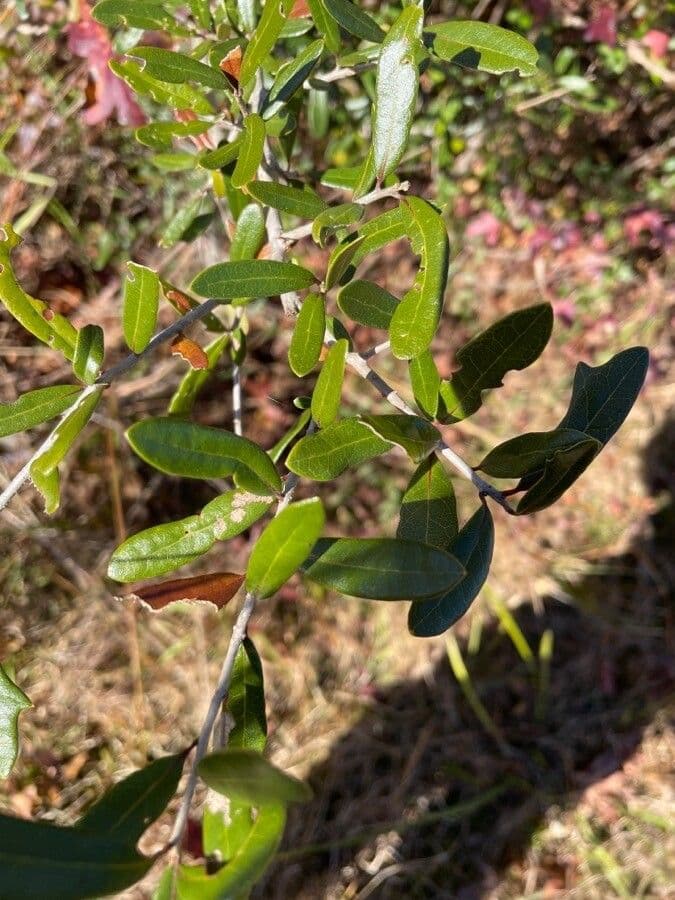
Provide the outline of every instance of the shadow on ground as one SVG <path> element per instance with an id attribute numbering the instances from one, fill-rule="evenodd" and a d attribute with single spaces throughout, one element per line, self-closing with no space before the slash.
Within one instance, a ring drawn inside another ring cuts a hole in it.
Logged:
<path id="1" fill-rule="evenodd" d="M 662 502 L 625 553 L 595 562 L 591 574 L 563 586 L 558 599 L 546 599 L 538 610 L 524 604 L 513 614 L 534 653 L 546 629 L 553 631 L 554 646 L 548 686 L 538 666 L 527 667 L 504 634 L 493 626 L 484 628 L 477 651 L 461 646 L 475 688 L 500 735 L 492 736 L 480 725 L 443 657 L 427 681 L 401 681 L 375 697 L 368 713 L 332 749 L 329 758 L 309 775 L 317 799 L 291 813 L 282 855 L 254 896 L 266 898 L 453 898 L 471 900 L 487 896 L 511 862 L 524 857 L 534 831 L 552 809 L 573 807 L 586 788 L 620 769 L 640 744 L 644 729 L 665 702 L 674 674 L 666 642 L 672 624 L 669 589 L 675 582 L 675 565 L 670 557 L 673 531 L 673 474 L 668 462 L 675 426 L 672 418 L 648 446 L 643 473 L 651 494 Z"/>

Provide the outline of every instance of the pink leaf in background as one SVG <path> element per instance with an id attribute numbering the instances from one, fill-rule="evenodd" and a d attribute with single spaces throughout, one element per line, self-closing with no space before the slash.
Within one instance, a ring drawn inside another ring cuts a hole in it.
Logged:
<path id="1" fill-rule="evenodd" d="M 616 43 L 617 33 L 616 9 L 610 4 L 601 4 L 595 7 L 592 16 L 584 33 L 584 39 L 589 42 L 601 42 L 613 47 Z"/>
<path id="2" fill-rule="evenodd" d="M 129 87 L 110 70 L 108 62 L 115 57 L 106 29 L 92 18 L 91 10 L 87 2 L 83 0 L 80 6 L 81 12 L 80 21 L 67 25 L 68 47 L 73 55 L 86 59 L 95 88 L 95 103 L 84 111 L 84 119 L 88 125 L 95 125 L 116 115 L 119 124 L 137 126 L 143 124 L 147 119 L 133 97 Z"/>
<path id="3" fill-rule="evenodd" d="M 497 245 L 501 236 L 502 226 L 500 221 L 490 211 L 483 211 L 474 217 L 466 228 L 466 237 L 471 238 L 483 237 L 487 247 L 493 247 Z"/>
<path id="4" fill-rule="evenodd" d="M 668 33 L 658 30 L 650 30 L 642 37 L 642 42 L 650 51 L 653 56 L 657 58 L 663 58 L 667 52 L 670 39 Z"/>

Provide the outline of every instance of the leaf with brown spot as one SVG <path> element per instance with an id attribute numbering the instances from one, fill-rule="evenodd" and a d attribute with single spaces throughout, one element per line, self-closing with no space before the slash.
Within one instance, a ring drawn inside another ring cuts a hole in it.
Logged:
<path id="1" fill-rule="evenodd" d="M 172 580 L 135 589 L 127 596 L 140 600 L 154 610 L 158 611 L 173 603 L 190 601 L 209 602 L 220 609 L 234 597 L 244 580 L 244 576 L 236 573 L 218 572 L 192 577 Z"/>
<path id="2" fill-rule="evenodd" d="M 219 67 L 228 79 L 232 86 L 236 89 L 239 85 L 242 60 L 243 55 L 241 46 L 237 46 L 228 52 L 226 56 L 219 62 Z"/>
<path id="3" fill-rule="evenodd" d="M 172 354 L 181 356 L 194 370 L 207 369 L 209 364 L 208 358 L 204 350 L 197 343 L 180 332 L 172 342 L 171 347 Z"/>

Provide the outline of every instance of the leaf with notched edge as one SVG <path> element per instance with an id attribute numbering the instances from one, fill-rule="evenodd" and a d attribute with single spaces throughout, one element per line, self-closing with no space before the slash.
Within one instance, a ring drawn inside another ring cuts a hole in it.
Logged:
<path id="1" fill-rule="evenodd" d="M 19 740 L 18 735 L 18 722 L 19 714 L 32 706 L 31 701 L 6 673 L 0 664 L 0 778 L 8 778 L 17 757 Z"/>
<path id="2" fill-rule="evenodd" d="M 244 575 L 227 572 L 220 572 L 204 575 L 172 580 L 135 589 L 123 599 L 137 598 L 156 612 L 173 603 L 194 601 L 213 603 L 219 610 L 235 596 L 244 581 Z"/>

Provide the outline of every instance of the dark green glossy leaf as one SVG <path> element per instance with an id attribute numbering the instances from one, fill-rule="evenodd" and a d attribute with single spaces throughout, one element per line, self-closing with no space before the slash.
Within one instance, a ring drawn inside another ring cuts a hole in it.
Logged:
<path id="1" fill-rule="evenodd" d="M 19 740 L 18 729 L 18 721 L 20 713 L 32 706 L 31 701 L 6 673 L 0 664 L 0 778 L 4 779 L 9 776 L 17 757 Z M 0 883 L 3 878 L 0 873 Z"/>
<path id="2" fill-rule="evenodd" d="M 294 0 L 278 0 L 278 2 L 266 3 L 263 8 L 261 16 L 244 54 L 240 74 L 240 83 L 244 85 L 251 80 L 257 71 L 273 48 L 279 37 L 293 4 Z"/>
<path id="3" fill-rule="evenodd" d="M 526 76 L 533 75 L 536 71 L 538 56 L 536 48 L 525 38 L 514 32 L 495 25 L 477 21 L 453 21 L 430 26 L 426 29 L 425 38 L 436 56 L 444 60 L 456 63 L 463 66 L 497 74 L 515 70 Z"/>
<path id="4" fill-rule="evenodd" d="M 185 122 L 155 122 L 137 128 L 135 132 L 136 139 L 142 144 L 158 151 L 171 148 L 173 138 L 180 138 L 203 134 L 210 129 L 212 123 L 196 120 Z"/>
<path id="5" fill-rule="evenodd" d="M 45 510 L 49 515 L 58 508 L 60 497 L 60 487 L 58 466 L 61 462 L 89 421 L 100 401 L 103 389 L 103 385 L 94 387 L 90 386 L 81 392 L 76 405 L 67 412 L 53 431 L 49 439 L 41 448 L 39 454 L 34 457 L 30 469 L 30 476 L 33 483 L 43 496 L 45 501 Z"/>
<path id="6" fill-rule="evenodd" d="M 306 784 L 284 773 L 267 761 L 258 753 L 245 750 L 226 749 L 206 756 L 199 764 L 198 770 L 201 777 L 213 790 L 239 802 L 249 803 L 255 806 L 266 806 L 270 804 L 281 804 L 286 805 L 296 802 L 304 802 L 312 798 L 312 792 Z"/>
<path id="7" fill-rule="evenodd" d="M 47 421 L 62 413 L 75 403 L 77 395 L 82 389 L 80 385 L 60 385 L 35 390 L 22 395 L 13 403 L 5 404 L 0 402 L 0 437 L 5 437 L 9 435 L 21 432 Z"/>
<path id="8" fill-rule="evenodd" d="M 388 329 L 393 315 L 399 301 L 392 294 L 375 284 L 367 281 L 357 280 L 348 283 L 339 291 L 337 300 L 339 308 L 355 322 L 371 327 Z"/>
<path id="9" fill-rule="evenodd" d="M 269 490 L 278 491 L 282 488 L 280 478 L 270 458 L 259 446 L 245 438 L 224 430 L 167 417 L 145 419 L 136 423 L 127 430 L 127 439 L 137 455 L 149 464 L 168 474 L 197 478 L 216 478 L 233 476 L 239 486 L 264 494 Z"/>
<path id="10" fill-rule="evenodd" d="M 413 603 L 409 611 L 408 626 L 412 634 L 419 637 L 429 637 L 443 633 L 464 615 L 484 584 L 490 569 L 494 546 L 494 524 L 488 507 L 483 504 L 450 543 L 448 549 L 466 569 L 466 575 L 455 587 L 441 597 Z"/>
<path id="11" fill-rule="evenodd" d="M 160 758 L 115 784 L 77 823 L 76 829 L 98 835 L 109 835 L 134 847 L 148 826 L 160 816 L 176 792 L 182 773 L 187 751 Z"/>
<path id="12" fill-rule="evenodd" d="M 124 286 L 123 317 L 123 328 L 125 340 L 132 351 L 140 354 L 146 347 L 153 335 L 156 326 L 159 298 L 159 279 L 156 272 L 144 266 L 129 261 L 128 266 L 129 271 Z"/>
<path id="13" fill-rule="evenodd" d="M 460 368 L 448 382 L 442 382 L 440 389 L 441 408 L 438 419 L 448 422 L 458 421 L 474 413 L 482 404 L 482 392 L 487 389 L 501 387 L 504 375 L 511 370 L 522 370 L 534 362 L 544 349 L 550 337 L 553 324 L 553 313 L 550 304 L 545 303 L 523 309 L 508 315 L 474 338 L 459 351 L 456 358 Z"/>
<path id="14" fill-rule="evenodd" d="M 587 440 L 589 435 L 573 429 L 559 427 L 551 432 L 537 432 L 522 434 L 501 444 L 490 452 L 477 467 L 493 477 L 506 478 L 522 477 L 542 470 L 545 464 L 558 452 L 576 446 L 581 441 Z"/>
<path id="15" fill-rule="evenodd" d="M 428 597 L 448 590 L 460 581 L 465 572 L 458 560 L 446 552 L 419 542 L 387 538 L 363 539 L 338 539 L 330 538 L 318 541 L 303 569 L 306 576 L 325 587 L 351 596 L 379 600 L 395 600 Z"/>
<path id="16" fill-rule="evenodd" d="M 100 375 L 104 354 L 104 335 L 103 330 L 99 325 L 87 324 L 78 333 L 73 364 L 73 369 L 75 376 L 88 385 L 92 385 Z"/>
<path id="17" fill-rule="evenodd" d="M 441 380 L 432 354 L 428 350 L 409 361 L 409 371 L 412 388 L 416 403 L 423 412 L 432 419 L 436 416 L 439 400 L 439 391 Z"/>
<path id="18" fill-rule="evenodd" d="M 243 136 L 241 134 L 229 143 L 223 144 L 215 149 L 204 151 L 199 155 L 199 164 L 203 169 L 211 170 L 222 169 L 237 159 L 242 148 L 243 140 Z"/>
<path id="19" fill-rule="evenodd" d="M 293 59 L 279 69 L 276 75 L 268 96 L 266 109 L 264 117 L 267 118 L 280 108 L 282 104 L 288 102 L 309 76 L 317 64 L 323 51 L 324 45 L 323 40 L 316 40 L 310 44 Z"/>
<path id="20" fill-rule="evenodd" d="M 458 523 L 455 495 L 452 482 L 440 461 L 435 455 L 429 455 L 417 468 L 403 496 L 402 500 L 397 538 L 416 541 L 442 549 L 446 548 L 457 533 Z"/>
<path id="21" fill-rule="evenodd" d="M 174 16 L 166 10 L 161 2 L 153 2 L 153 0 L 101 0 L 93 9 L 93 17 L 102 24 L 112 28 L 120 26 L 145 30 L 173 30 L 176 25 Z"/>
<path id="22" fill-rule="evenodd" d="M 46 896 L 60 900 L 81 900 L 120 892 L 139 881 L 153 865 L 154 860 L 140 855 L 126 840 L 106 834 L 91 833 L 74 828 L 61 828 L 53 825 L 0 816 L 0 896 L 9 900 L 35 900 Z"/>
<path id="23" fill-rule="evenodd" d="M 261 753 L 265 748 L 267 737 L 267 725 L 262 664 L 253 642 L 247 637 L 243 642 L 236 657 L 226 706 L 226 710 L 234 725 L 229 733 L 227 745 L 232 750 L 238 749 L 254 751 Z"/>
<path id="24" fill-rule="evenodd" d="M 449 244 L 446 228 L 440 215 L 428 202 L 416 197 L 411 197 L 402 202 L 402 212 L 414 250 L 421 254 L 421 268 L 413 287 L 403 298 L 395 311 L 390 324 L 390 335 L 392 350 L 395 356 L 404 359 L 418 357 L 428 349 L 436 332 L 442 311 L 449 264 Z"/>
<path id="25" fill-rule="evenodd" d="M 176 84 L 180 84 L 190 81 L 218 90 L 229 89 L 229 83 L 221 71 L 184 54 L 157 47 L 147 46 L 136 46 L 130 53 L 133 57 L 142 59 L 145 63 L 143 70 L 146 74 L 165 82 Z"/>
<path id="26" fill-rule="evenodd" d="M 579 477 L 602 449 L 602 444 L 593 437 L 586 438 L 569 447 L 556 451 L 546 463 L 540 477 L 536 480 L 536 473 L 524 479 L 523 489 L 527 484 L 529 488 L 519 502 L 516 510 L 518 515 L 530 514 L 541 510 L 553 504 Z"/>
<path id="27" fill-rule="evenodd" d="M 297 318 L 288 354 L 289 364 L 292 371 L 300 377 L 307 375 L 315 366 L 319 360 L 323 344 L 325 329 L 325 301 L 323 295 L 310 293 L 304 301 Z"/>
<path id="28" fill-rule="evenodd" d="M 365 239 L 363 236 L 355 236 L 334 248 L 329 258 L 325 281 L 326 292 L 339 283 L 343 284 L 349 280 L 354 271 L 353 261 Z"/>
<path id="29" fill-rule="evenodd" d="M 347 0 L 323 0 L 323 5 L 330 15 L 344 30 L 358 38 L 372 42 L 379 43 L 384 40 L 385 34 L 373 18 L 357 5 Z"/>
<path id="30" fill-rule="evenodd" d="M 423 10 L 416 5 L 404 8 L 384 39 L 377 66 L 376 92 L 373 127 L 373 156 L 374 168 L 379 182 L 395 170 L 402 157 L 408 142 L 418 93 L 419 81 L 416 57 L 419 52 L 423 14 Z"/>
<path id="31" fill-rule="evenodd" d="M 181 866 L 178 871 L 177 886 L 179 900 L 224 900 L 224 898 L 238 898 L 246 896 L 273 858 L 283 835 L 286 819 L 285 807 L 281 805 L 264 805 L 259 808 L 257 816 L 246 838 L 225 866 L 213 875 L 208 875 L 202 867 L 193 867 Z"/>
<path id="32" fill-rule="evenodd" d="M 244 128 L 243 137 L 234 171 L 231 177 L 232 185 L 236 188 L 241 188 L 255 178 L 262 161 L 266 134 L 264 121 L 259 115 L 252 113 L 244 118 Z"/>
<path id="33" fill-rule="evenodd" d="M 107 576 L 119 582 L 128 583 L 168 573 L 192 561 L 210 550 L 216 540 L 226 540 L 243 532 L 264 515 L 274 501 L 272 495 L 266 498 L 241 490 L 230 490 L 216 498 L 206 505 L 200 514 L 146 529 L 126 539 L 112 554 L 108 568 Z"/>
<path id="34" fill-rule="evenodd" d="M 184 109 L 189 109 L 200 115 L 209 115 L 213 113 L 212 105 L 204 95 L 196 88 L 189 84 L 168 84 L 155 78 L 143 71 L 143 65 L 131 59 L 123 60 L 112 60 L 109 65 L 113 72 L 122 79 L 136 92 L 142 95 L 151 97 L 155 102 L 177 110 Z"/>
<path id="35" fill-rule="evenodd" d="M 336 54 L 340 52 L 342 46 L 339 29 L 335 20 L 330 14 L 327 9 L 325 0 L 308 0 L 308 4 L 312 18 L 318 31 L 323 35 L 327 47 L 332 53 Z"/>
<path id="36" fill-rule="evenodd" d="M 202 271 L 193 281 L 191 287 L 194 292 L 201 296 L 232 300 L 243 297 L 269 297 L 310 287 L 315 282 L 314 275 L 309 271 L 292 263 L 269 260 L 251 260 L 249 261 L 234 261 L 217 264 Z"/>
<path id="37" fill-rule="evenodd" d="M 323 248 L 328 240 L 333 234 L 340 234 L 346 230 L 346 226 L 354 224 L 362 218 L 364 213 L 364 207 L 354 202 L 326 208 L 317 215 L 312 226 L 312 239 Z"/>
<path id="38" fill-rule="evenodd" d="M 21 243 L 21 238 L 8 223 L 0 227 L 0 301 L 11 315 L 33 336 L 64 355 L 69 360 L 73 360 L 78 332 L 67 319 L 51 310 L 47 303 L 27 294 L 20 285 L 13 270 L 11 260 L 11 251 Z"/>
<path id="39" fill-rule="evenodd" d="M 320 428 L 325 428 L 332 424 L 337 416 L 339 409 L 345 370 L 346 356 L 349 348 L 347 340 L 341 339 L 331 346 L 320 372 L 313 392 L 311 407 L 312 417 Z"/>
<path id="40" fill-rule="evenodd" d="M 614 435 L 629 413 L 645 380 L 649 363 L 649 353 L 645 347 L 635 347 L 620 352 L 602 366 L 591 367 L 582 362 L 578 364 L 575 374 L 571 401 L 568 411 L 558 427 L 579 430 L 605 444 Z"/>
<path id="41" fill-rule="evenodd" d="M 253 181 L 247 185 L 247 192 L 261 203 L 292 215 L 307 219 L 311 219 L 326 209 L 327 204 L 309 187 L 300 188 L 273 182 Z"/>
<path id="42" fill-rule="evenodd" d="M 246 589 L 261 598 L 265 598 L 276 592 L 294 573 L 306 558 L 324 526 L 325 516 L 321 502 L 317 497 L 291 504 L 272 520 L 258 539 L 250 556 L 246 575 Z"/>
<path id="43" fill-rule="evenodd" d="M 254 260 L 264 243 L 266 231 L 264 213 L 257 203 L 247 204 L 241 212 L 237 220 L 236 227 L 230 249 L 230 261 Z"/>
<path id="44" fill-rule="evenodd" d="M 414 462 L 419 463 L 437 446 L 441 439 L 441 435 L 436 428 L 424 419 L 403 414 L 363 416 L 361 420 L 373 430 L 378 436 L 392 444 L 401 447 L 411 458 Z"/>
<path id="45" fill-rule="evenodd" d="M 192 410 L 200 391 L 214 372 L 225 348 L 230 344 L 231 337 L 228 332 L 219 336 L 204 348 L 208 362 L 206 369 L 194 369 L 190 367 L 181 380 L 171 399 L 168 409 L 169 415 L 187 416 Z"/>
<path id="46" fill-rule="evenodd" d="M 390 450 L 392 445 L 378 437 L 367 425 L 355 418 L 349 418 L 337 422 L 316 434 L 304 437 L 293 447 L 286 461 L 287 468 L 299 475 L 318 481 L 329 481 L 341 474 L 344 470 Z"/>

